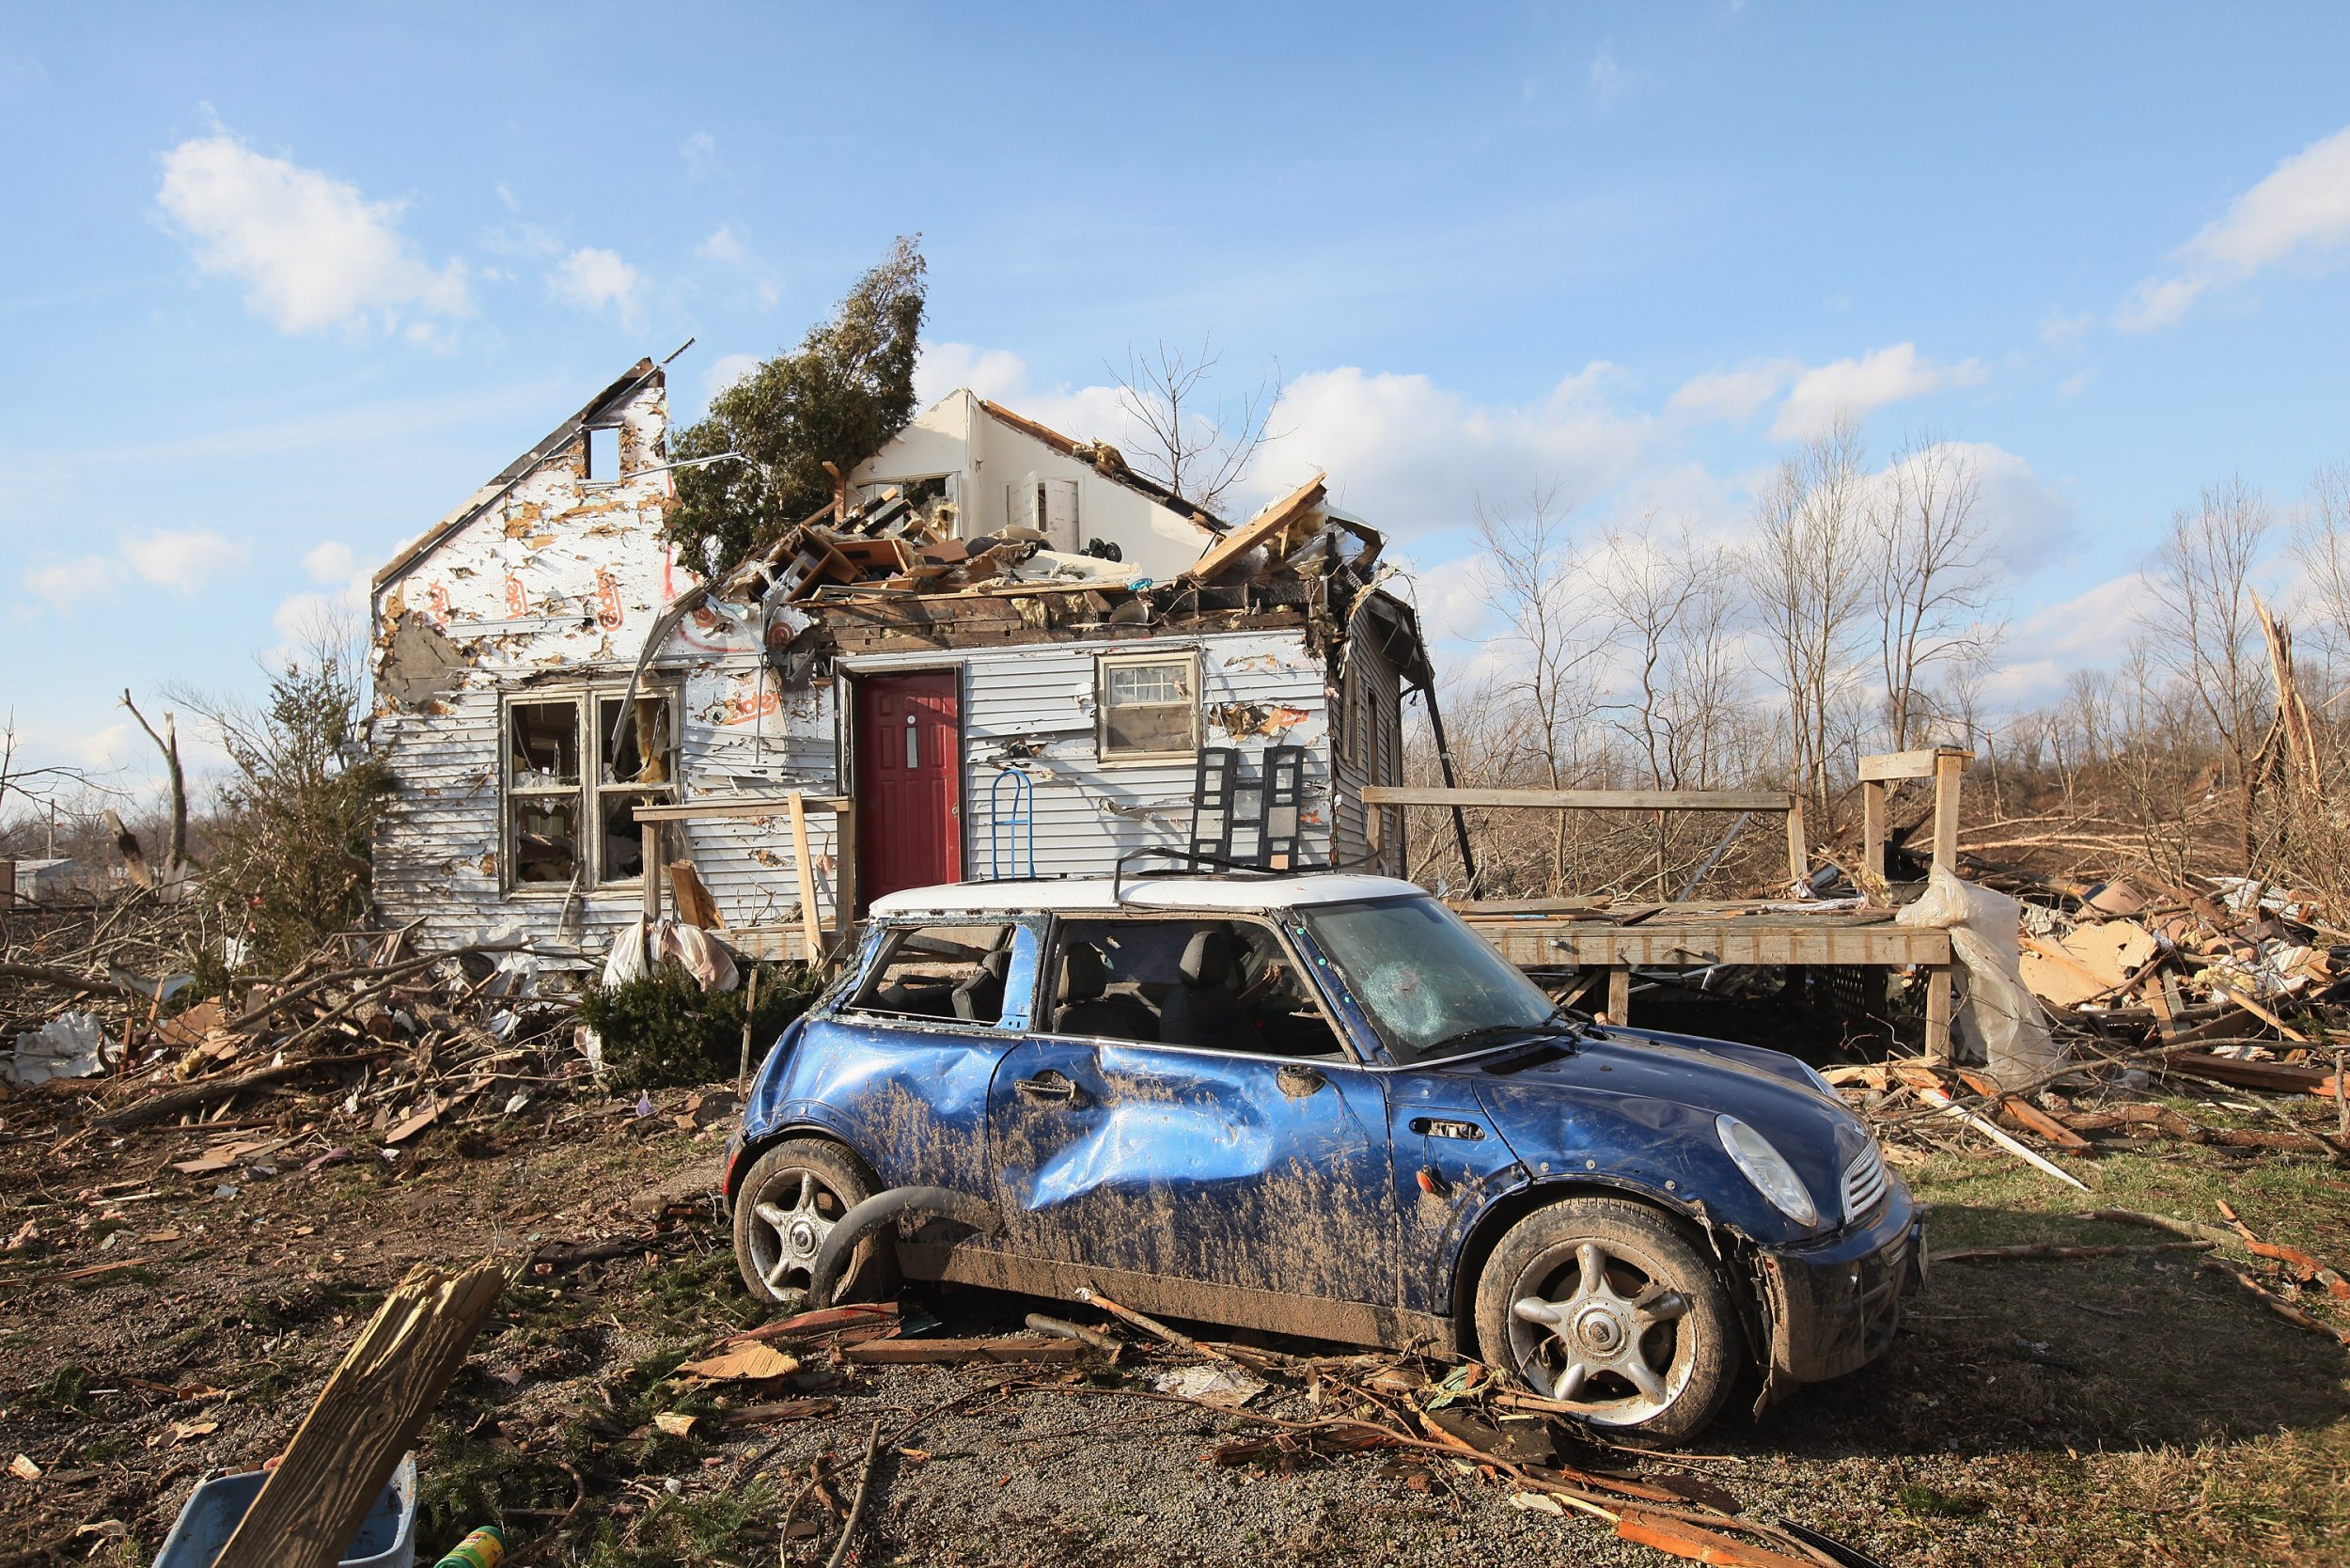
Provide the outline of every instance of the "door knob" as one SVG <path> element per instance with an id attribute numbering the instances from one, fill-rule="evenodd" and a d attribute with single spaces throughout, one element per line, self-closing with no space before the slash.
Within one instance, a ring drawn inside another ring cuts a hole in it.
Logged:
<path id="1" fill-rule="evenodd" d="M 1014 1086 L 1020 1093 L 1030 1098 L 1066 1104 L 1073 1102 L 1077 1091 L 1075 1083 L 1058 1073 L 1049 1071 L 1035 1077 L 1019 1079 Z"/>

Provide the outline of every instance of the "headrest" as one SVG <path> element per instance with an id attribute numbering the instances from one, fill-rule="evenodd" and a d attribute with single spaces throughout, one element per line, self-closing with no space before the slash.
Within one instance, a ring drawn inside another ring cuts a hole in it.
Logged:
<path id="1" fill-rule="evenodd" d="M 983 956 L 978 966 L 981 972 L 998 980 L 1007 979 L 1011 954 L 1008 948 L 992 950 Z"/>
<path id="2" fill-rule="evenodd" d="M 1194 987 L 1213 987 L 1224 983 L 1233 962 L 1233 941 L 1230 932 L 1212 928 L 1197 932 L 1186 946 L 1180 964 L 1180 974 L 1185 984 Z"/>
<path id="3" fill-rule="evenodd" d="M 1062 1002 L 1090 1001 L 1102 996 L 1106 985 L 1106 969 L 1099 949 L 1088 943 L 1076 943 L 1065 949 L 1060 996 Z"/>

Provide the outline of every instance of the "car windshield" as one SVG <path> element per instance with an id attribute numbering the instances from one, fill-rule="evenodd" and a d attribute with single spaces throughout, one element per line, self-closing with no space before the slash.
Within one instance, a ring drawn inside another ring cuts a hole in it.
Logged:
<path id="1" fill-rule="evenodd" d="M 1558 1010 L 1545 995 L 1449 910 L 1430 898 L 1404 898 L 1309 907 L 1299 912 L 1320 948 L 1335 963 L 1389 1049 L 1402 1061 L 1417 1062 L 1460 1054 L 1513 1033 L 1541 1028 L 1554 1020 Z"/>

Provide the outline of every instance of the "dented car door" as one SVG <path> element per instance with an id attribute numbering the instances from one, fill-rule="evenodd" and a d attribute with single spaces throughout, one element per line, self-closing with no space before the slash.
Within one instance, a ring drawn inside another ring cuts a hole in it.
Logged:
<path id="1" fill-rule="evenodd" d="M 989 1095 L 989 1153 L 1010 1249 L 1049 1261 L 1146 1273 L 1226 1287 L 1313 1295 L 1386 1307 L 1397 1302 L 1399 1277 L 1385 1096 L 1379 1075 L 1350 1060 L 1289 1058 L 1134 1041 L 1036 1033 L 1012 1047 L 998 1063 Z"/>

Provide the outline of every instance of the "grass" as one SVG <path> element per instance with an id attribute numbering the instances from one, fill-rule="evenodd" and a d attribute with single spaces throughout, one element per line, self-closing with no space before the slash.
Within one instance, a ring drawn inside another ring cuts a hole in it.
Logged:
<path id="1" fill-rule="evenodd" d="M 1868 1449 L 1912 1456 L 1893 1494 L 1900 1536 L 1981 1560 L 2059 1563 L 2342 1563 L 2350 1553 L 2350 1359 L 2341 1346 L 2282 1323 L 2190 1253 L 2136 1254 L 2088 1260 L 2010 1260 L 1944 1264 L 1916 1303 L 1901 1350 L 1872 1388 L 1819 1390 L 1870 1433 Z M 2350 1260 L 2350 1184 L 2330 1161 L 2269 1156 L 2252 1159 L 2166 1140 L 2066 1165 L 2095 1190 L 2075 1193 L 2005 1157 L 1940 1152 L 1908 1176 L 1929 1205 L 1933 1250 L 2037 1242 L 2140 1246 L 2176 1238 L 2144 1228 L 2080 1218 L 2090 1209 L 2126 1209 L 2219 1225 L 2223 1200 L 2260 1235 L 2340 1262 Z M 2241 1116 L 2212 1101 L 2175 1100 L 2172 1107 L 2207 1124 L 2278 1125 L 2273 1115 Z M 2350 1310 L 2311 1291 L 2297 1303 L 2321 1319 L 2350 1328 Z"/>

